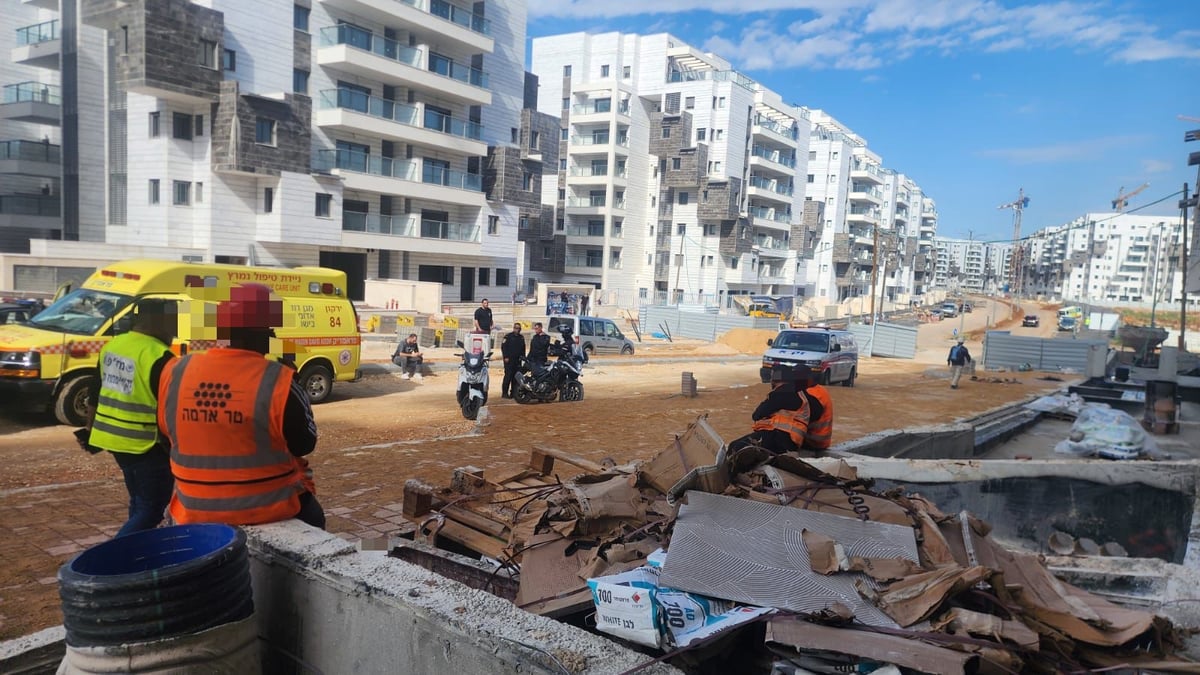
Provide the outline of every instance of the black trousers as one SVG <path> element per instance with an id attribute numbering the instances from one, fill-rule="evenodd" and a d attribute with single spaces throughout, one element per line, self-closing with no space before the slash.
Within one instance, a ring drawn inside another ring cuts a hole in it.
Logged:
<path id="1" fill-rule="evenodd" d="M 502 382 L 502 395 L 505 397 L 512 397 L 514 392 L 515 376 L 520 371 L 520 365 L 519 360 L 515 362 L 510 361 L 504 364 L 504 374 Z"/>
<path id="2" fill-rule="evenodd" d="M 767 431 L 754 431 L 736 439 L 729 443 L 728 449 L 730 453 L 752 445 L 761 447 L 775 454 L 797 451 L 797 447 L 787 432 L 775 430 Z"/>

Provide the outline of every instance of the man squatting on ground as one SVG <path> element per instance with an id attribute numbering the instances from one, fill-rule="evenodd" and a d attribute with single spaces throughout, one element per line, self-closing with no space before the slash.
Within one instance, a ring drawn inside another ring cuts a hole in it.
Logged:
<path id="1" fill-rule="evenodd" d="M 318 438 L 309 400 L 290 364 L 266 359 L 275 328 L 283 325 L 283 305 L 265 285 L 248 284 L 231 289 L 230 299 L 217 305 L 216 322 L 219 338 L 229 340 L 229 347 L 190 354 L 174 361 L 165 368 L 160 382 L 158 423 L 170 442 L 171 467 L 176 483 L 169 510 L 176 523 L 219 522 L 234 525 L 260 524 L 294 518 L 323 529 L 326 517 L 315 495 L 315 484 L 305 456 L 313 452 Z"/>

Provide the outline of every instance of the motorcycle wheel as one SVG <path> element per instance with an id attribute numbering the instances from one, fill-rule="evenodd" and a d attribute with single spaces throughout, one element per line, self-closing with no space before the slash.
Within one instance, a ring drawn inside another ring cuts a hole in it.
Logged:
<path id="1" fill-rule="evenodd" d="M 480 399 L 473 397 L 468 397 L 461 405 L 461 410 L 464 417 L 469 420 L 473 420 L 477 419 L 481 403 Z"/>
<path id="2" fill-rule="evenodd" d="M 533 402 L 533 397 L 530 391 L 524 387 L 516 387 L 514 391 L 513 397 L 516 403 L 521 404 L 527 404 Z"/>
<path id="3" fill-rule="evenodd" d="M 584 394 L 584 389 L 582 383 L 577 381 L 571 381 L 564 385 L 561 395 L 562 401 L 579 401 L 583 400 Z"/>

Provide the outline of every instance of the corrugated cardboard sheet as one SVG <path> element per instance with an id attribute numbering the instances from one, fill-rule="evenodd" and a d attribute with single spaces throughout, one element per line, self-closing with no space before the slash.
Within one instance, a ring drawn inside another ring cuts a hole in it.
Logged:
<path id="1" fill-rule="evenodd" d="M 874 587 L 875 582 L 861 573 L 845 573 L 827 577 L 813 571 L 802 536 L 804 530 L 825 534 L 844 547 L 847 555 L 868 558 L 902 558 L 916 562 L 918 553 L 912 528 L 829 515 L 785 506 L 689 491 L 678 517 L 661 580 L 662 585 L 712 597 L 727 599 L 763 607 L 773 607 L 807 614 L 822 611 L 838 603 L 850 608 L 858 620 L 869 625 L 896 627 L 895 623 L 877 608 L 862 598 L 855 588 L 855 581 Z"/>

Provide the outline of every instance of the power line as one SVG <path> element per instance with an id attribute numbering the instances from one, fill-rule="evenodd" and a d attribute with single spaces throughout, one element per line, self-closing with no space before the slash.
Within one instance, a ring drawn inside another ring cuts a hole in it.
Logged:
<path id="1" fill-rule="evenodd" d="M 1057 230 L 1056 234 L 1066 232 L 1090 226 L 1089 223 L 1096 224 L 1110 221 L 1125 215 L 1130 215 L 1178 196 L 1182 194 L 1182 190 L 1179 190 L 1156 200 L 1142 205 L 1138 207 L 1097 220 L 1067 225 L 1064 229 Z M 1047 228 L 1043 228 L 1034 233 L 1020 237 L 1017 241 L 1030 241 L 1048 236 L 1042 233 Z M 1009 238 L 1002 240 L 986 240 L 979 243 L 997 244 L 1013 242 Z"/>

